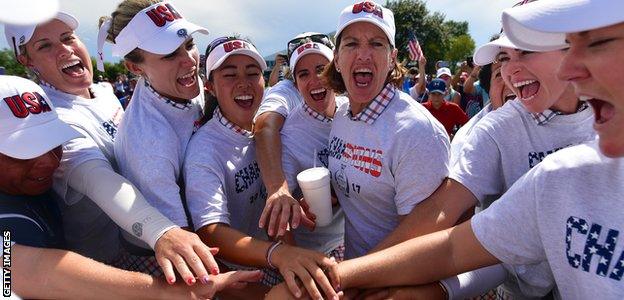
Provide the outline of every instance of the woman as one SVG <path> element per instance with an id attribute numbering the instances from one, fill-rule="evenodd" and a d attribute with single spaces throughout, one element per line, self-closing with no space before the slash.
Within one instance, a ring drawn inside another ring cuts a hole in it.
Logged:
<path id="1" fill-rule="evenodd" d="M 301 40 L 291 56 L 290 66 L 297 89 L 304 99 L 304 103 L 293 110 L 287 119 L 281 132 L 281 137 L 283 146 L 282 161 L 285 176 L 291 193 L 298 189 L 297 175 L 302 171 L 317 166 L 328 167 L 328 140 L 333 117 L 337 106 L 347 102 L 346 98 L 342 97 L 336 98 L 334 92 L 326 87 L 319 76 L 323 69 L 333 58 L 333 50 L 326 45 L 308 40 Z M 294 230 L 294 237 L 297 246 L 322 252 L 341 261 L 344 256 L 344 213 L 335 202 L 331 224 L 321 227 L 317 226 L 313 231 L 301 227 Z"/>
<path id="2" fill-rule="evenodd" d="M 349 101 L 336 109 L 329 141 L 329 168 L 332 174 L 332 184 L 346 217 L 345 238 L 345 258 L 351 258 L 364 255 L 384 239 L 417 204 L 431 194 L 447 175 L 448 167 L 449 139 L 444 128 L 427 110 L 399 89 L 404 70 L 396 61 L 397 52 L 394 42 L 395 25 L 392 12 L 373 2 L 362 2 L 345 8 L 341 14 L 336 36 L 336 48 L 333 61 L 325 70 L 323 76 L 335 93 L 347 93 Z"/>
<path id="3" fill-rule="evenodd" d="M 60 13 L 51 21 L 35 26 L 5 26 L 5 33 L 8 40 L 19 41 L 12 45 L 19 62 L 26 66 L 36 74 L 43 88 L 57 107 L 60 118 L 86 136 L 71 141 L 64 146 L 64 155 L 60 167 L 55 174 L 54 189 L 64 200 L 60 205 L 63 211 L 65 233 L 70 249 L 102 262 L 113 263 L 119 254 L 119 231 L 117 225 L 146 243 L 156 251 L 156 256 L 170 284 L 175 281 L 172 263 L 188 284 L 194 283 L 195 277 L 189 270 L 189 265 L 194 271 L 195 275 L 205 281 L 208 275 L 201 261 L 211 268 L 217 267 L 208 250 L 194 234 L 183 231 L 147 203 L 143 197 L 129 181 L 116 173 L 117 167 L 113 146 L 117 126 L 123 115 L 123 110 L 109 86 L 92 84 L 92 65 L 86 48 L 74 31 L 78 26 L 78 21 L 70 14 Z"/>
<path id="4" fill-rule="evenodd" d="M 266 69 L 266 64 L 253 45 L 247 41 L 233 37 L 221 37 L 212 42 L 206 52 L 206 62 L 207 90 L 218 104 L 213 116 L 193 137 L 188 147 L 184 170 L 187 200 L 195 228 L 204 241 L 220 248 L 220 256 L 228 262 L 230 267 L 241 268 L 232 264 L 265 268 L 279 269 L 293 293 L 301 293 L 294 282 L 295 276 L 303 282 L 308 292 L 318 299 L 321 295 L 313 281 L 318 282 L 329 297 L 336 295 L 319 267 L 328 267 L 333 262 L 321 254 L 276 242 L 270 243 L 266 234 L 256 223 L 262 213 L 266 196 L 256 158 L 252 129 L 253 117 L 262 99 L 264 84 L 262 70 Z M 269 277 L 271 270 L 266 269 L 264 284 L 273 285 L 280 282 Z M 269 290 L 264 286 L 263 292 Z"/>
<path id="5" fill-rule="evenodd" d="M 207 30 L 184 19 L 171 3 L 149 0 L 130 0 L 121 2 L 111 17 L 101 17 L 100 47 L 105 40 L 111 42 L 113 54 L 124 57 L 127 69 L 141 78 L 137 84 L 131 102 L 119 127 L 115 141 L 115 155 L 120 172 L 142 192 L 148 202 L 178 226 L 190 229 L 180 196 L 179 177 L 187 143 L 198 124 L 203 104 L 197 72 L 199 56 L 191 35 L 196 32 L 207 34 Z M 123 263 L 135 270 L 154 274 L 154 258 L 145 246 L 124 235 L 124 247 L 133 255 Z M 216 273 L 219 269 L 213 265 L 210 273 Z M 143 38 L 139 40 L 133 38 L 140 34 Z"/>
<path id="6" fill-rule="evenodd" d="M 470 223 L 465 223 L 454 228 L 415 239 L 365 258 L 339 265 L 337 269 L 341 287 L 424 283 L 439 277 L 494 263 L 500 260 L 513 264 L 547 262 L 552 270 L 562 298 L 567 299 L 621 299 L 624 295 L 622 283 L 622 243 L 613 238 L 613 234 L 622 230 L 621 218 L 624 171 L 623 161 L 624 91 L 617 82 L 621 81 L 624 68 L 621 52 L 624 48 L 624 19 L 621 13 L 624 5 L 620 2 L 585 1 L 573 2 L 559 0 L 538 2 L 525 7 L 506 10 L 503 16 L 503 26 L 513 42 L 530 49 L 545 50 L 562 47 L 567 48 L 556 76 L 573 83 L 578 97 L 587 97 L 595 112 L 595 128 L 600 139 L 564 150 L 550 156 L 516 183 L 504 197 L 483 213 L 476 215 Z M 398 273 L 405 269 L 433 269 L 428 273 Z M 595 252 L 598 240 L 608 247 L 608 251 Z M 355 267 L 378 276 L 366 278 L 366 273 L 352 273 Z M 408 276 L 383 276 L 388 274 L 403 274 Z M 397 258 L 388 263 L 387 257 Z"/>

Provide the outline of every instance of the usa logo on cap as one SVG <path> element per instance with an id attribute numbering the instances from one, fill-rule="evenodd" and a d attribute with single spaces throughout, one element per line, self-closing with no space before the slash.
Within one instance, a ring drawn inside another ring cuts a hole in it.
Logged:
<path id="1" fill-rule="evenodd" d="M 377 16 L 382 19 L 383 19 L 383 12 L 381 7 L 375 3 L 366 1 L 364 2 L 358 3 L 353 5 L 352 13 L 357 14 L 363 12 L 367 13 L 371 13 Z"/>

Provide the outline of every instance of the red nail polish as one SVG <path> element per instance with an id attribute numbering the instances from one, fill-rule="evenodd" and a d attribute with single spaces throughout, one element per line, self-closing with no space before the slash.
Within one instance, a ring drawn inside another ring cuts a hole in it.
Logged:
<path id="1" fill-rule="evenodd" d="M 189 278 L 187 281 L 190 286 L 192 284 L 195 283 L 195 279 L 193 278 Z"/>
<path id="2" fill-rule="evenodd" d="M 171 278 L 170 280 L 169 278 L 169 283 L 172 284 L 176 283 L 175 282 L 175 278 Z"/>

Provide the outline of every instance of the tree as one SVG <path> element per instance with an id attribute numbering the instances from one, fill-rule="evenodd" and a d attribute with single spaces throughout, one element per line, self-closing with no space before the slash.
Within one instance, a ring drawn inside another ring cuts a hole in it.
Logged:
<path id="1" fill-rule="evenodd" d="M 97 81 L 97 76 L 101 75 L 105 78 L 109 79 L 111 81 L 115 81 L 119 74 L 129 74 L 122 60 L 116 63 L 104 62 L 104 66 L 105 72 L 101 72 L 96 69 L 96 61 L 94 57 L 91 57 L 91 60 L 94 67 L 93 78 L 94 76 L 94 81 Z"/>
<path id="2" fill-rule="evenodd" d="M 421 47 L 428 61 L 428 72 L 432 72 L 436 61 L 445 59 L 452 46 L 454 38 L 464 35 L 471 39 L 468 34 L 468 22 L 445 21 L 445 15 L 438 12 L 431 13 L 426 7 L 426 3 L 422 0 L 396 0 L 394 1 L 388 1 L 385 6 L 394 12 L 396 28 L 396 46 L 399 51 L 399 61 L 409 58 L 408 57 L 407 45 L 410 31 L 415 33 L 421 45 Z M 458 51 L 462 54 L 466 51 Z M 462 43 L 466 41 L 462 38 Z"/>
<path id="3" fill-rule="evenodd" d="M 445 60 L 453 62 L 460 62 L 464 60 L 467 56 L 471 56 L 474 51 L 475 47 L 475 42 L 470 36 L 466 35 L 459 35 L 461 36 L 452 37 L 450 40 L 450 45 L 446 53 Z"/>
<path id="4" fill-rule="evenodd" d="M 27 77 L 27 69 L 18 62 L 17 61 L 12 50 L 8 49 L 2 49 L 0 52 L 0 66 L 5 67 L 5 75 L 12 75 L 16 76 Z"/>

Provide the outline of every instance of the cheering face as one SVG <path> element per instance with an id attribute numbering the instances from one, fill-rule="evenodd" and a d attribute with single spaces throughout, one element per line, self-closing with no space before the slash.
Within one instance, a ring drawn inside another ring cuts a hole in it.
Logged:
<path id="1" fill-rule="evenodd" d="M 327 115 L 328 109 L 335 105 L 335 96 L 333 91 L 326 88 L 321 81 L 319 75 L 323 70 L 325 66 L 329 63 L 329 60 L 320 54 L 313 53 L 303 56 L 297 63 L 294 74 L 296 80 L 296 84 L 299 91 L 304 98 L 305 103 L 317 112 Z"/>
<path id="2" fill-rule="evenodd" d="M 244 129 L 251 130 L 251 126 L 254 115 L 259 106 L 262 99 L 264 88 L 264 79 L 262 75 L 262 70 L 257 61 L 248 55 L 230 55 L 222 64 L 219 68 L 211 72 L 212 81 L 208 81 L 207 88 L 217 99 L 221 111 L 226 118 Z"/>
<path id="3" fill-rule="evenodd" d="M 396 60 L 397 50 L 392 47 L 389 42 L 387 37 L 379 27 L 367 22 L 357 22 L 346 27 L 340 35 L 340 45 L 335 56 L 336 66 L 342 76 L 349 98 L 353 113 L 358 113 L 380 93 L 387 80 Z"/>
<path id="4" fill-rule="evenodd" d="M 494 110 L 504 105 L 507 101 L 512 100 L 516 98 L 516 96 L 513 92 L 505 83 L 502 77 L 501 70 L 501 62 L 496 62 L 492 64 L 492 69 L 490 81 L 490 88 L 489 92 L 492 108 Z"/>
<path id="5" fill-rule="evenodd" d="M 60 159 L 62 155 L 62 150 L 60 146 L 38 157 L 25 160 L 17 159 L 0 154 L 0 167 L 3 171 L 0 174 L 0 191 L 13 195 L 28 195 L 32 196 L 41 194 L 50 189 L 52 182 L 52 177 L 55 170 L 59 167 Z"/>
<path id="6" fill-rule="evenodd" d="M 93 70 L 90 57 L 85 46 L 69 26 L 61 21 L 54 19 L 37 27 L 33 35 L 26 45 L 26 55 L 22 54 L 17 58 L 21 63 L 32 69 L 38 74 L 39 78 L 52 85 L 59 90 L 75 95 L 81 95 L 92 83 Z"/>
<path id="7" fill-rule="evenodd" d="M 172 53 L 165 55 L 160 55 L 142 51 L 142 54 L 144 58 L 143 62 L 136 64 L 126 60 L 126 65 L 130 71 L 137 75 L 146 77 L 149 81 L 152 87 L 161 95 L 170 99 L 180 101 L 186 101 L 195 98 L 199 93 L 198 75 L 199 57 L 198 51 L 192 39 L 189 39 Z"/>
<path id="8" fill-rule="evenodd" d="M 559 78 L 571 82 L 577 94 L 581 100 L 587 100 L 592 106 L 595 113 L 594 129 L 598 132 L 600 148 L 603 153 L 610 157 L 624 157 L 624 87 L 622 83 L 624 79 L 624 22 L 616 25 L 594 30 L 578 33 L 568 34 L 567 39 L 571 47 L 564 51 L 564 58 L 558 71 Z"/>
<path id="9" fill-rule="evenodd" d="M 497 61 L 501 62 L 501 72 L 503 79 L 508 87 L 518 96 L 521 102 L 530 113 L 540 113 L 549 108 L 564 111 L 564 109 L 558 106 L 564 102 L 562 100 L 574 98 L 574 93 L 570 84 L 553 76 L 554 75 L 564 55 L 559 51 L 544 52 L 542 53 L 518 50 L 510 48 L 502 48 L 501 52 L 497 55 Z"/>

